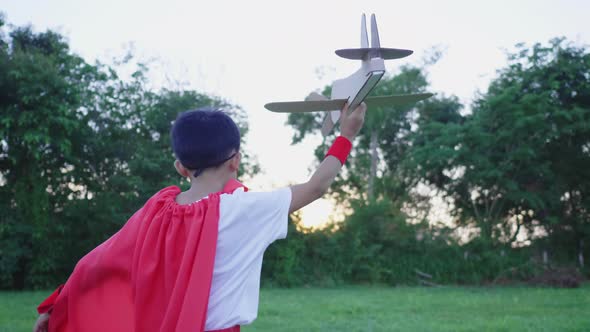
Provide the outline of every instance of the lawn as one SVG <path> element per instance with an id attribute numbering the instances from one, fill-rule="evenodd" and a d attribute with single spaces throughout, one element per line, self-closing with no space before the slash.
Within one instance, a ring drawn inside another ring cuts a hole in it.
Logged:
<path id="1" fill-rule="evenodd" d="M 577 289 L 524 288 L 487 288 L 453 287 L 429 288 L 401 287 L 396 288 L 360 286 L 329 288 L 263 289 L 260 298 L 259 318 L 250 326 L 242 328 L 243 332 L 282 331 L 590 331 L 590 285 Z M 35 318 L 34 307 L 49 292 L 0 292 L 0 331 L 30 331 Z"/>

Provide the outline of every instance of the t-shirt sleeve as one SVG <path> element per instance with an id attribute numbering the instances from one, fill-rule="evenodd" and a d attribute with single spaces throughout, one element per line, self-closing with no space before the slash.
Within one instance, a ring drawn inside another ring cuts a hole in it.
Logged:
<path id="1" fill-rule="evenodd" d="M 267 245 L 278 239 L 282 239 L 287 236 L 289 208 L 291 203 L 291 189 L 287 187 L 278 190 L 267 192 L 235 192 L 234 194 L 222 196 L 220 207 L 220 233 L 231 229 L 232 233 L 238 232 L 243 236 L 253 238 Z"/>

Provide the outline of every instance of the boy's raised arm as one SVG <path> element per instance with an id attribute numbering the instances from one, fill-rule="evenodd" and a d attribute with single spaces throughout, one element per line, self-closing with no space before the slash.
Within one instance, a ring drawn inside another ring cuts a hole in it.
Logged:
<path id="1" fill-rule="evenodd" d="M 336 176 L 342 167 L 342 161 L 333 155 L 327 155 L 318 168 L 307 182 L 301 184 L 295 185 L 291 187 L 292 195 L 289 213 L 296 211 L 314 201 L 322 196 L 333 182 Z M 341 135 L 351 143 L 360 130 L 363 124 L 367 106 L 363 103 L 353 111 L 349 115 L 348 108 L 346 104 L 341 112 L 340 123 Z"/>

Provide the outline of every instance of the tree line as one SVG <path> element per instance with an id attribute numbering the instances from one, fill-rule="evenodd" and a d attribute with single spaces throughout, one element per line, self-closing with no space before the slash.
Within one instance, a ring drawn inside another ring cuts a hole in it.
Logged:
<path id="1" fill-rule="evenodd" d="M 524 277 L 535 273 L 534 266 L 527 263 L 538 248 L 550 248 L 553 256 L 564 264 L 583 264 L 590 236 L 590 56 L 586 48 L 557 38 L 547 44 L 519 45 L 484 93 L 478 95 L 469 110 L 454 96 L 441 93 L 420 104 L 369 110 L 366 123 L 346 168 L 332 188 L 331 197 L 353 211 L 343 222 L 315 232 L 301 228 L 300 215 L 292 215 L 288 239 L 273 245 L 265 257 L 262 280 L 269 285 L 329 284 L 343 282 L 413 283 L 417 272 L 432 276 L 437 282 L 475 283 L 494 279 L 514 266 L 526 267 L 518 270 Z M 244 135 L 248 129 L 246 111 L 218 97 L 187 89 L 149 89 L 146 65 L 139 64 L 129 80 L 118 76 L 116 67 L 98 62 L 91 64 L 71 51 L 64 37 L 52 31 L 36 32 L 30 27 L 7 27 L 4 18 L 0 18 L 0 207 L 4 211 L 0 217 L 0 288 L 11 289 L 50 287 L 63 282 L 81 256 L 113 234 L 144 201 L 166 185 L 187 185 L 172 169 L 173 157 L 169 142 L 169 127 L 179 112 L 203 106 L 217 106 L 231 113 Z M 372 94 L 379 95 L 429 91 L 428 65 L 420 66 L 403 66 L 396 74 L 383 79 Z M 320 114 L 292 114 L 286 124 L 295 129 L 294 144 L 319 131 Z M 427 217 L 434 196 L 444 199 L 452 217 L 452 224 L 441 224 Z M 241 175 L 252 176 L 259 172 L 255 161 L 247 152 Z M 328 137 L 315 151 L 319 161 L 333 137 Z M 320 91 L 329 96 L 329 86 Z"/>
<path id="2" fill-rule="evenodd" d="M 422 271 L 429 271 L 441 282 L 464 283 L 489 282 L 510 273 L 517 279 L 533 278 L 547 268 L 535 263 L 548 264 L 548 251 L 555 265 L 574 267 L 587 273 L 588 244 L 590 237 L 590 55 L 585 47 L 575 45 L 564 38 L 556 38 L 545 44 L 517 45 L 514 52 L 507 54 L 507 66 L 499 70 L 486 92 L 478 94 L 469 109 L 454 96 L 441 93 L 419 104 L 368 110 L 366 123 L 355 145 L 353 155 L 332 191 L 333 198 L 351 206 L 353 212 L 337 230 L 331 229 L 316 232 L 316 236 L 326 237 L 336 244 L 331 250 L 324 240 L 311 244 L 308 236 L 301 237 L 296 249 L 312 252 L 305 255 L 293 255 L 291 265 L 307 271 L 295 282 L 313 282 L 313 270 L 330 280 L 359 282 L 414 283 Z M 377 96 L 429 91 L 428 66 L 437 62 L 436 57 L 424 66 L 405 65 L 394 75 L 384 78 L 372 93 Z M 320 114 L 290 114 L 287 123 L 296 130 L 292 143 L 297 144 L 307 135 L 319 132 Z M 434 197 L 443 201 L 453 221 L 444 223 L 429 216 Z M 317 262 L 310 264 L 304 260 L 311 255 L 317 260 L 324 255 L 327 261 L 340 261 L 338 273 L 328 272 Z M 315 150 L 319 161 L 333 137 L 329 137 Z M 321 91 L 329 97 L 330 86 Z M 271 272 L 266 277 L 275 280 Z"/>

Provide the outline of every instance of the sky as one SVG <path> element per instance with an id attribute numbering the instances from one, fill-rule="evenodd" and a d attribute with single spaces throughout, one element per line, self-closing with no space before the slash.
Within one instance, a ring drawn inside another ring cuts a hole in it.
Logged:
<path id="1" fill-rule="evenodd" d="M 150 80 L 155 88 L 177 86 L 179 81 L 188 88 L 222 97 L 242 107 L 248 114 L 250 132 L 246 138 L 246 147 L 258 158 L 264 172 L 246 184 L 255 190 L 267 190 L 308 180 L 314 165 L 313 149 L 321 140 L 320 136 L 310 137 L 300 145 L 290 146 L 293 130 L 285 124 L 287 115 L 268 112 L 263 107 L 267 102 L 303 99 L 311 91 L 320 89 L 334 80 L 349 75 L 358 68 L 359 62 L 339 58 L 334 53 L 335 49 L 360 47 L 360 14 L 376 13 L 382 47 L 413 49 L 415 54 L 405 59 L 386 61 L 386 69 L 392 74 L 402 64 L 420 64 L 434 46 L 443 50 L 443 58 L 428 69 L 432 92 L 458 96 L 467 108 L 477 92 L 484 92 L 497 71 L 506 64 L 506 51 L 513 50 L 516 43 L 546 42 L 554 37 L 565 36 L 571 41 L 584 45 L 590 44 L 590 0 L 565 0 L 475 1 L 471 0 L 357 1 L 342 0 L 338 1 L 305 0 L 291 1 L 183 1 L 113 0 L 91 1 L 69 0 L 0 0 L 0 11 L 4 13 L 8 22 L 18 26 L 29 24 L 38 32 L 48 29 L 56 30 L 66 37 L 73 51 L 91 62 L 98 60 L 106 62 L 131 48 L 139 60 L 150 61 Z M 320 200 L 303 210 L 304 224 L 317 225 L 327 220 L 332 210 L 332 202 Z"/>

